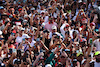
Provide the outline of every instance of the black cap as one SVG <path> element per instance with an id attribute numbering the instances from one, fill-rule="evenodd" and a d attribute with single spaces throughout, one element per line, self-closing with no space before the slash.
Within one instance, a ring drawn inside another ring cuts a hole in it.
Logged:
<path id="1" fill-rule="evenodd" d="M 47 32 L 48 34 L 50 31 L 46 29 L 47 30 L 42 31 L 45 33 Z"/>

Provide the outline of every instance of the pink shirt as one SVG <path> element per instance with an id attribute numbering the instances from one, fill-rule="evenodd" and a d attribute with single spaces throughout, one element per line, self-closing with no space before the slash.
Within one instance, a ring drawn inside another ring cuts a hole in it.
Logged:
<path id="1" fill-rule="evenodd" d="M 52 29 L 52 25 L 53 27 L 55 25 L 57 28 L 57 23 L 53 22 L 53 24 L 50 24 L 49 22 L 45 24 L 45 29 L 48 29 L 51 33 Z"/>

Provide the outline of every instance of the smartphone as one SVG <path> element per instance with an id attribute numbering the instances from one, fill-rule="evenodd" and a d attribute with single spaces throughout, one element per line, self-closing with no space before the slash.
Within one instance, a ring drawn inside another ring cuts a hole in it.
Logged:
<path id="1" fill-rule="evenodd" d="M 89 41 L 90 45 L 92 45 L 92 38 L 90 38 Z"/>
<path id="2" fill-rule="evenodd" d="M 13 36 L 16 34 L 12 33 L 10 34 Z"/>
<path id="3" fill-rule="evenodd" d="M 25 39 L 23 39 L 23 44 L 25 44 Z"/>
<path id="4" fill-rule="evenodd" d="M 9 54 L 12 54 L 13 50 L 12 52 L 12 49 L 9 49 Z"/>
<path id="5" fill-rule="evenodd" d="M 16 49 L 13 49 L 13 53 L 17 52 L 16 51 Z"/>
<path id="6" fill-rule="evenodd" d="M 57 35 L 57 39 L 59 39 L 61 37 Z"/>
<path id="7" fill-rule="evenodd" d="M 37 38 L 36 41 L 39 42 L 40 40 L 40 38 Z"/>

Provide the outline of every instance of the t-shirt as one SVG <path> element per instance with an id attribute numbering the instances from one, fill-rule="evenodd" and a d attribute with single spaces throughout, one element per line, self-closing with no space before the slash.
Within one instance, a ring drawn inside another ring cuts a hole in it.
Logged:
<path id="1" fill-rule="evenodd" d="M 16 39 L 17 44 L 18 43 L 21 43 L 23 38 L 18 36 Z"/>
<path id="2" fill-rule="evenodd" d="M 100 67 L 100 61 L 99 63 L 95 62 L 94 65 L 94 67 Z"/>
<path id="3" fill-rule="evenodd" d="M 30 44 L 32 48 L 34 46 L 36 45 L 33 45 L 37 42 L 33 40 Z"/>
<path id="4" fill-rule="evenodd" d="M 93 40 L 95 41 L 93 42 L 96 47 L 96 50 L 99 51 L 100 51 L 100 43 L 99 39 L 95 39 L 97 40 Z"/>
<path id="5" fill-rule="evenodd" d="M 51 40 L 52 39 L 46 39 L 45 37 L 45 43 L 43 44 L 45 44 L 47 48 L 49 48 L 49 44 Z"/>
<path id="6" fill-rule="evenodd" d="M 57 23 L 53 22 L 52 24 L 49 24 L 49 22 L 45 24 L 45 29 L 48 29 L 51 33 L 52 29 L 52 25 L 53 27 L 55 25 L 57 28 Z"/>

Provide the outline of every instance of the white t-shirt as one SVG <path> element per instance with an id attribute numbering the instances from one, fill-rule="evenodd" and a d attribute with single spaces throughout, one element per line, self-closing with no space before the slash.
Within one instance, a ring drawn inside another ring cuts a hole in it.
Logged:
<path id="1" fill-rule="evenodd" d="M 18 36 L 16 39 L 17 44 L 18 43 L 21 43 L 23 38 Z"/>
<path id="2" fill-rule="evenodd" d="M 48 18 L 50 17 L 46 16 L 45 15 L 44 21 L 45 19 L 44 23 L 47 23 L 48 22 Z"/>
<path id="3" fill-rule="evenodd" d="M 97 40 L 93 40 L 95 41 L 93 42 L 96 47 L 96 50 L 99 51 L 100 51 L 100 43 L 99 39 L 95 39 Z"/>
<path id="4" fill-rule="evenodd" d="M 100 63 L 95 62 L 94 65 L 94 67 L 100 67 Z"/>
<path id="5" fill-rule="evenodd" d="M 34 46 L 36 45 L 33 45 L 37 42 L 33 40 L 30 44 L 32 48 Z"/>

